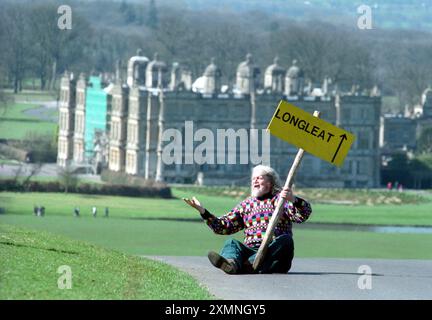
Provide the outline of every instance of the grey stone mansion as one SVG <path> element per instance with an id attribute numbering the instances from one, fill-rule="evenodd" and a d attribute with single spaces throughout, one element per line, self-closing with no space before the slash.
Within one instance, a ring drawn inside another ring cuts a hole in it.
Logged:
<path id="1" fill-rule="evenodd" d="M 259 149 L 258 154 L 263 151 L 264 132 L 279 102 L 283 99 L 310 113 L 321 111 L 321 118 L 354 134 L 356 139 L 341 169 L 310 155 L 305 155 L 296 179 L 296 185 L 306 187 L 378 187 L 380 183 L 380 155 L 379 142 L 381 98 L 376 88 L 359 92 L 355 88 L 349 92 L 342 92 L 327 78 L 318 86 L 313 86 L 296 62 L 287 70 L 280 66 L 277 59 L 264 71 L 264 79 L 260 79 L 260 69 L 254 64 L 251 54 L 237 66 L 235 84 L 225 85 L 221 84 L 221 73 L 213 59 L 201 76 L 194 80 L 190 71 L 184 66 L 174 62 L 170 68 L 156 56 L 151 60 L 139 53 L 128 60 L 127 75 L 123 78 L 119 66 L 112 81 L 82 74 L 77 78 L 66 72 L 61 81 L 59 115 L 58 166 L 69 166 L 92 165 L 99 168 L 168 182 L 209 184 L 247 184 L 250 178 L 250 170 L 256 163 L 239 161 L 249 150 L 244 146 L 255 142 Z M 247 134 L 245 138 L 239 135 L 236 143 L 230 143 L 221 150 L 209 150 L 216 152 L 218 159 L 230 156 L 238 160 L 231 164 L 212 161 L 201 163 L 187 161 L 203 142 L 190 137 L 190 124 L 194 131 L 205 129 L 216 137 L 220 129 L 251 133 L 254 129 L 259 135 Z M 270 135 L 269 164 L 277 170 L 282 178 L 286 177 L 298 148 Z M 167 164 L 163 159 L 164 147 L 171 142 L 163 135 L 169 128 L 181 133 L 170 140 L 180 139 L 182 147 L 181 161 Z"/>

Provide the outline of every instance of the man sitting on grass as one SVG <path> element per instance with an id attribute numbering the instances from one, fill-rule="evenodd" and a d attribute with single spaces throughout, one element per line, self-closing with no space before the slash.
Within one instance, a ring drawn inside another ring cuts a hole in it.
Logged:
<path id="1" fill-rule="evenodd" d="M 251 197 L 244 200 L 228 213 L 218 218 L 206 210 L 196 198 L 184 199 L 186 203 L 198 210 L 208 226 L 217 234 L 228 235 L 244 230 L 245 235 L 244 244 L 235 239 L 228 239 L 219 254 L 210 250 L 208 257 L 211 263 L 218 268 L 229 274 L 254 273 L 252 266 L 259 248 L 264 237 L 267 228 L 280 196 L 286 199 L 284 206 L 284 211 L 276 227 L 272 241 L 269 246 L 264 262 L 257 272 L 262 273 L 287 273 L 291 267 L 291 263 L 294 255 L 294 245 L 292 237 L 292 222 L 301 223 L 308 219 L 312 211 L 310 204 L 304 200 L 294 195 L 290 188 L 282 189 L 277 172 L 269 167 L 260 165 L 253 168 L 251 183 Z"/>

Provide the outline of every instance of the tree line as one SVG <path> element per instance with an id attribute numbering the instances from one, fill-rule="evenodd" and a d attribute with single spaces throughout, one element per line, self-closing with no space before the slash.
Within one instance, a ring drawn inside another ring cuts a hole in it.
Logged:
<path id="1" fill-rule="evenodd" d="M 274 57 L 278 55 L 282 66 L 289 68 L 293 59 L 297 59 L 307 78 L 318 85 L 328 76 L 342 89 L 349 90 L 354 84 L 368 90 L 377 84 L 383 94 L 398 96 L 402 111 L 404 105 L 418 103 L 422 92 L 432 81 L 432 61 L 432 34 L 426 32 L 390 30 L 359 30 L 356 25 L 335 25 L 317 20 L 300 22 L 281 18 L 257 11 L 237 13 L 220 11 L 195 11 L 159 4 L 154 0 L 132 3 L 124 1 L 74 1 L 69 3 L 72 9 L 72 30 L 62 30 L 57 27 L 59 1 L 0 1 L 0 80 L 3 85 L 12 88 L 17 92 L 21 90 L 25 79 L 37 79 L 41 90 L 54 89 L 56 79 L 66 70 L 91 73 L 114 72 L 116 61 L 121 60 L 125 69 L 127 59 L 135 53 L 137 48 L 142 48 L 144 55 L 151 58 L 156 51 L 169 64 L 175 61 L 185 65 L 191 70 L 194 78 L 200 76 L 213 56 L 222 72 L 222 82 L 228 84 L 233 83 L 237 66 L 248 52 L 253 53 L 254 61 L 261 69 L 261 79 L 266 67 L 272 63 Z"/>

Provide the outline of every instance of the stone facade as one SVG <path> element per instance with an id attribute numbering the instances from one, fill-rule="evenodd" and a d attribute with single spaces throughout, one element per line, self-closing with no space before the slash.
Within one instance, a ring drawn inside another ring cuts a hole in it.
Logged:
<path id="1" fill-rule="evenodd" d="M 340 115 L 337 119 L 336 123 L 339 121 L 338 125 L 354 134 L 356 139 L 342 169 L 340 170 L 340 174 L 344 176 L 344 186 L 349 187 L 367 187 L 378 186 L 380 182 L 380 160 L 379 137 L 380 128 L 381 98 L 376 96 L 372 97 L 362 96 L 341 96 L 337 107 Z"/>
<path id="2" fill-rule="evenodd" d="M 85 75 L 81 74 L 77 82 L 76 89 L 76 98 L 75 121 L 75 126 L 73 138 L 73 158 L 74 162 L 79 163 L 84 162 L 85 154 L 85 117 L 86 93 L 87 83 Z"/>
<path id="3" fill-rule="evenodd" d="M 381 121 L 380 145 L 382 155 L 390 158 L 392 154 L 403 152 L 411 152 L 416 150 L 417 146 L 417 141 L 424 130 L 432 127 L 432 89 L 428 88 L 423 93 L 421 97 L 421 104 L 415 107 L 413 111 L 409 112 L 406 110 L 405 114 L 386 114 L 382 116 Z"/>
<path id="4" fill-rule="evenodd" d="M 75 125 L 76 88 L 76 82 L 72 74 L 65 72 L 65 73 L 61 80 L 60 87 L 59 116 L 59 126 L 58 149 L 57 164 L 63 167 L 68 166 L 73 158 L 74 135 Z"/>
<path id="5" fill-rule="evenodd" d="M 116 85 L 112 91 L 112 98 L 108 100 L 111 105 L 107 106 L 110 111 L 109 153 L 109 157 L 108 166 L 109 170 L 115 171 L 117 172 L 125 170 L 125 165 L 127 137 L 128 98 L 129 87 L 122 85 Z"/>
<path id="6" fill-rule="evenodd" d="M 305 95 L 303 71 L 295 64 L 285 72 L 276 59 L 265 73 L 265 88 L 259 89 L 259 70 L 249 54 L 245 61 L 239 64 L 237 71 L 236 86 L 228 92 L 220 92 L 220 72 L 213 60 L 203 73 L 205 92 L 192 92 L 181 78 L 181 67 L 174 63 L 175 70 L 170 70 L 170 81 L 166 81 L 167 66 L 156 57 L 149 63 L 144 59 L 130 58 L 141 62 L 130 68 L 127 85 L 119 81 L 111 87 L 109 100 L 109 153 L 108 166 L 109 170 L 142 176 L 151 179 L 162 179 L 168 182 L 190 183 L 219 184 L 248 184 L 252 162 L 240 163 L 244 155 L 248 160 L 247 145 L 258 144 L 258 156 L 262 150 L 262 136 L 253 136 L 249 129 L 265 129 L 279 101 L 285 99 L 308 112 L 321 111 L 321 118 L 351 132 L 357 137 L 341 169 L 310 155 L 305 156 L 296 179 L 298 185 L 310 187 L 378 187 L 380 182 L 380 165 L 379 138 L 381 98 L 377 96 L 367 96 L 355 94 L 330 94 L 329 83 L 326 79 L 324 94 L 320 96 Z M 191 132 L 195 135 L 198 129 L 207 130 L 217 137 L 220 129 L 233 130 L 239 134 L 238 143 L 234 145 L 226 144 L 223 151 L 216 142 L 206 151 L 215 151 L 215 159 L 201 163 L 192 160 L 194 153 L 203 140 L 189 136 Z M 270 135 L 270 163 L 283 177 L 287 174 L 298 149 Z M 163 148 L 175 139 L 180 139 L 182 148 L 181 163 L 161 163 Z M 222 164 L 216 160 L 234 155 L 237 160 L 235 164 Z M 163 136 L 171 129 L 174 135 Z M 246 136 L 240 136 L 242 131 L 247 132 Z"/>
<path id="7" fill-rule="evenodd" d="M 407 117 L 400 115 L 385 115 L 383 118 L 383 138 L 382 147 L 386 153 L 390 152 L 393 150 L 415 150 L 416 146 L 418 121 L 415 119 Z"/>

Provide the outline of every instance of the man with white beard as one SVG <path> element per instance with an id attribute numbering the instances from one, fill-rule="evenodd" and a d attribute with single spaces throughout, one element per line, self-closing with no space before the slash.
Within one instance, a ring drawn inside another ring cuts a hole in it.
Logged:
<path id="1" fill-rule="evenodd" d="M 184 199 L 185 202 L 200 212 L 201 216 L 209 227 L 217 234 L 228 235 L 244 230 L 245 237 L 243 243 L 235 239 L 227 240 L 220 254 L 210 250 L 208 257 L 211 263 L 216 267 L 229 274 L 248 273 L 254 272 L 252 266 L 258 250 L 264 237 L 267 228 L 280 196 L 286 199 L 284 206 L 284 211 L 276 227 L 264 261 L 260 269 L 255 271 L 259 273 L 287 273 L 291 267 L 291 263 L 294 255 L 294 244 L 292 236 L 292 222 L 301 223 L 307 220 L 312 211 L 310 204 L 302 198 L 295 196 L 290 188 L 282 189 L 278 175 L 275 170 L 267 166 L 260 165 L 253 168 L 251 183 L 251 196 L 240 203 L 228 213 L 218 218 L 206 210 L 201 204 L 197 198 Z"/>

